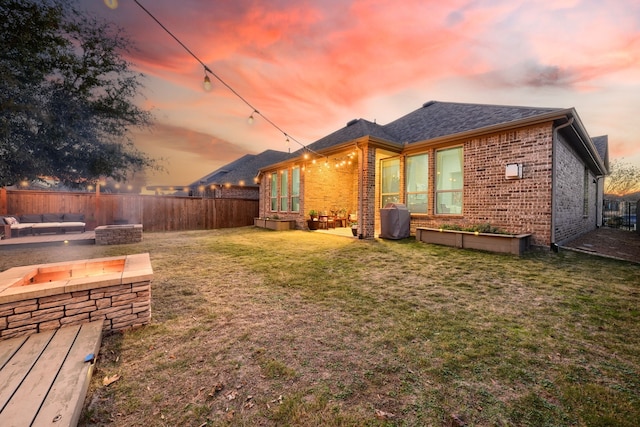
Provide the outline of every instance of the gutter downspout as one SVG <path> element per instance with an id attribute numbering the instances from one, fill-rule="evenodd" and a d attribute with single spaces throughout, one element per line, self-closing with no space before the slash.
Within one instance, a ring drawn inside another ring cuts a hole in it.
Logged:
<path id="1" fill-rule="evenodd" d="M 603 189 L 602 196 L 602 200 L 600 199 L 599 186 L 599 181 L 604 178 L 604 175 L 596 175 L 594 181 L 596 188 L 595 206 L 596 218 L 596 229 L 600 228 L 603 224 L 603 212 L 604 190 L 604 186 Z"/>
<path id="2" fill-rule="evenodd" d="M 360 166 L 359 171 L 358 184 L 358 216 L 357 220 L 358 228 L 358 238 L 361 239 L 363 238 L 363 199 L 364 175 L 364 170 L 365 166 L 364 161 L 364 149 L 356 142 L 355 144 L 360 153 L 359 158 Z"/>
<path id="3" fill-rule="evenodd" d="M 558 141 L 558 134 L 559 130 L 572 125 L 574 121 L 574 117 L 570 117 L 567 122 L 554 128 L 553 130 L 552 143 L 552 177 L 551 200 L 551 238 L 550 247 L 552 251 L 557 252 L 558 250 L 558 245 L 556 244 L 555 225 L 556 211 L 555 213 L 556 203 L 556 178 L 557 174 L 556 153 L 556 144 Z"/>

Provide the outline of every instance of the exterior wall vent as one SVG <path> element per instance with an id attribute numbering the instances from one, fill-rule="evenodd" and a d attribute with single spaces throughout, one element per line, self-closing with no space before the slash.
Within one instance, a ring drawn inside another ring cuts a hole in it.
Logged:
<path id="1" fill-rule="evenodd" d="M 505 178 L 508 179 L 521 179 L 522 177 L 522 164 L 508 164 L 506 165 L 505 174 Z"/>

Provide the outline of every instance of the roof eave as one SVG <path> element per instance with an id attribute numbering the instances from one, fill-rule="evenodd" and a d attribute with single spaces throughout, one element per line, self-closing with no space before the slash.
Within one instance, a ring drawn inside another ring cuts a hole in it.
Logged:
<path id="1" fill-rule="evenodd" d="M 404 148 L 399 144 L 380 138 L 367 135 L 340 143 L 323 149 L 313 151 L 313 154 L 317 155 L 320 157 L 328 157 L 340 152 L 344 151 L 352 147 L 362 144 L 369 144 L 374 145 L 377 147 L 399 152 Z M 277 169 L 287 166 L 293 163 L 299 162 L 305 160 L 300 156 L 292 158 L 261 168 L 258 172 L 258 177 L 266 171 Z"/>
<path id="2" fill-rule="evenodd" d="M 593 142 L 580 118 L 575 110 L 576 109 L 572 109 L 572 116 L 574 119 L 573 126 L 577 133 L 579 133 L 581 141 L 584 143 L 588 155 L 595 161 L 595 165 L 598 170 L 600 176 L 604 176 L 609 173 L 604 161 L 600 156 L 596 146 Z"/>

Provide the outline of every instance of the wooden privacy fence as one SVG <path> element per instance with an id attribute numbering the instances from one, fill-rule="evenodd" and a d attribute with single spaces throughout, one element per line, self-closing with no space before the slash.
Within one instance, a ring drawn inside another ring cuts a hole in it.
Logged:
<path id="1" fill-rule="evenodd" d="M 145 231 L 174 231 L 226 228 L 252 225 L 254 217 L 258 216 L 258 201 L 243 199 L 216 199 L 185 197 L 144 195 L 59 192 L 16 190 L 0 189 L 0 215 L 12 215 L 54 213 L 81 213 L 85 215 L 85 221 L 91 226 L 121 223 L 142 223 Z"/>

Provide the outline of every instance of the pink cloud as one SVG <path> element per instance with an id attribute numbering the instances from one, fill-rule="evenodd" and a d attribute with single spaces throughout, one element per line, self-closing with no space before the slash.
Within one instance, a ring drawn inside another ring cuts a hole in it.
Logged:
<path id="1" fill-rule="evenodd" d="M 136 137 L 138 147 L 143 150 L 150 149 L 177 150 L 198 155 L 204 160 L 221 161 L 231 161 L 247 153 L 247 150 L 235 144 L 206 133 L 196 131 L 178 126 L 175 126 L 162 123 L 156 123 L 150 132 L 137 132 Z"/>
<path id="2" fill-rule="evenodd" d="M 215 2 L 201 0 L 139 0 L 202 60 L 253 105 L 285 130 L 308 143 L 360 116 L 372 100 L 394 106 L 388 117 L 395 118 L 420 104 L 403 105 L 401 98 L 409 96 L 427 102 L 435 91 L 460 99 L 459 86 L 446 87 L 446 82 L 466 82 L 466 101 L 472 102 L 484 99 L 513 99 L 513 103 L 528 104 L 532 94 L 552 93 L 555 98 L 535 98 L 547 106 L 579 106 L 571 97 L 584 92 L 599 93 L 612 85 L 618 86 L 640 81 L 640 4 L 635 1 L 534 0 L 530 2 L 455 0 L 451 2 L 363 0 L 318 2 L 282 0 L 267 3 L 250 0 Z M 139 48 L 129 57 L 142 71 L 154 77 L 150 104 L 163 114 L 163 121 L 181 124 L 174 129 L 153 130 L 157 138 L 143 143 L 151 149 L 154 143 L 163 150 L 184 145 L 185 153 L 214 162 L 234 159 L 247 152 L 245 147 L 282 149 L 283 136 L 259 119 L 248 129 L 245 121 L 252 110 L 214 80 L 215 88 L 211 93 L 201 92 L 202 67 L 134 3 L 121 1 L 118 11 L 101 10 L 101 14 L 118 20 Z M 627 151 L 628 143 L 611 136 L 611 145 Z M 184 129 L 196 129 L 194 134 L 185 133 Z M 534 91 L 523 94 L 523 87 Z"/>

